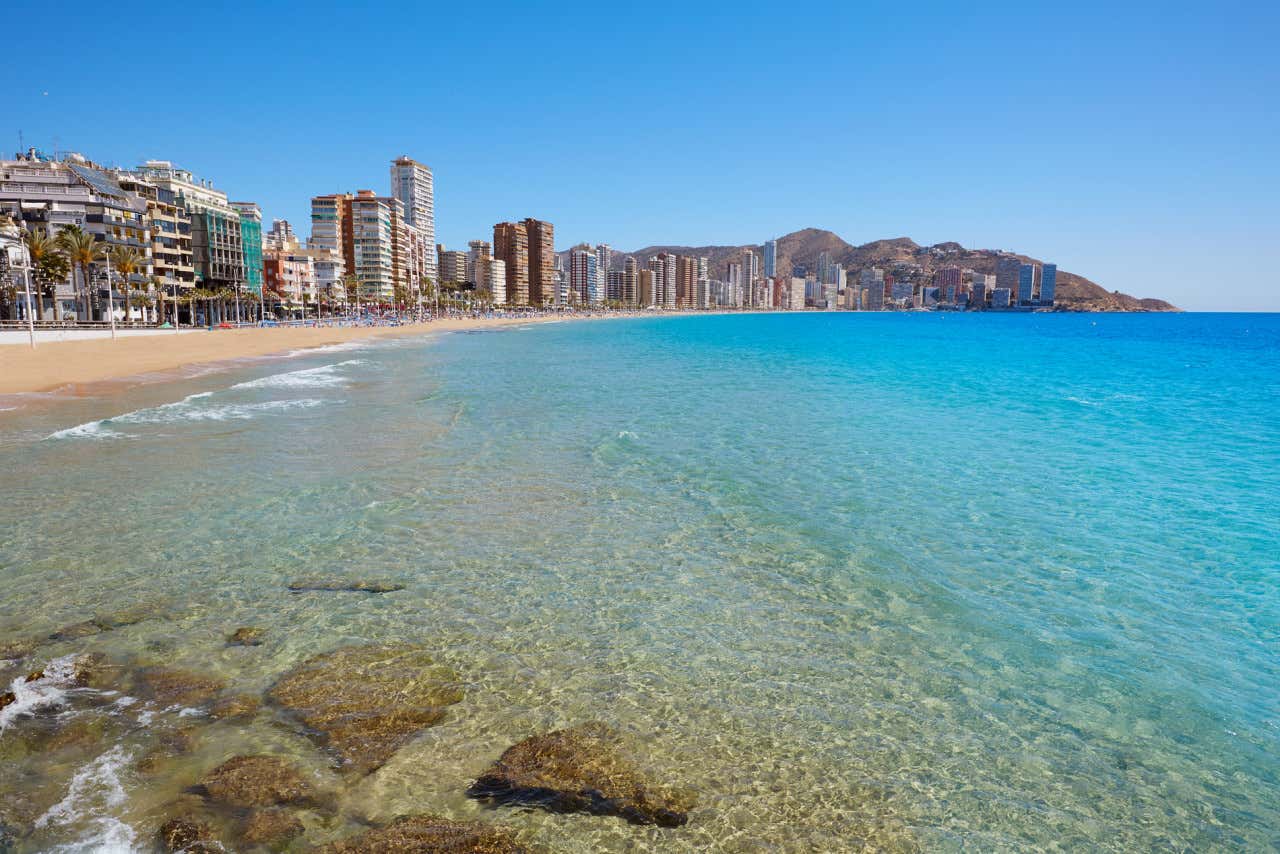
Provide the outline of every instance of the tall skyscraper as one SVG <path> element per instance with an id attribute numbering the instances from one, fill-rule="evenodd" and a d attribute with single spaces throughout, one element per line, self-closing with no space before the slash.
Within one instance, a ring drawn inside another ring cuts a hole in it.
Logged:
<path id="1" fill-rule="evenodd" d="M 755 283 L 759 276 L 759 260 L 753 249 L 745 248 L 742 254 L 741 275 L 743 299 L 743 305 L 748 307 L 755 306 L 754 294 Z"/>
<path id="2" fill-rule="evenodd" d="M 621 299 L 626 306 L 639 306 L 639 268 L 636 259 L 631 256 L 627 256 L 624 263 L 622 292 Z"/>
<path id="3" fill-rule="evenodd" d="M 696 299 L 697 271 L 697 259 L 687 256 L 678 256 L 676 262 L 676 306 L 681 307 L 691 307 L 695 305 Z"/>
<path id="4" fill-rule="evenodd" d="M 1017 305 L 1031 305 L 1033 298 L 1033 293 L 1036 267 L 1031 264 L 1021 264 L 1019 270 L 1017 293 Z"/>
<path id="5" fill-rule="evenodd" d="M 569 285 L 571 298 L 582 305 L 597 305 L 604 299 L 598 288 L 597 257 L 595 252 L 588 244 L 572 248 L 570 252 Z"/>
<path id="6" fill-rule="evenodd" d="M 1050 306 L 1054 305 L 1056 294 L 1056 264 L 1049 263 L 1042 266 L 1041 271 L 1041 283 L 1040 288 L 1039 303 L 1044 306 Z"/>
<path id="7" fill-rule="evenodd" d="M 774 278 L 776 275 L 776 263 L 777 243 L 776 239 L 766 241 L 763 246 L 763 276 L 766 278 Z"/>
<path id="8" fill-rule="evenodd" d="M 529 241 L 527 230 L 523 223 L 504 222 L 494 225 L 493 249 L 495 257 L 504 261 L 506 277 L 506 295 L 508 304 L 520 306 L 530 305 L 530 274 Z"/>
<path id="9" fill-rule="evenodd" d="M 884 310 L 884 294 L 885 284 L 883 271 L 876 267 L 865 268 L 860 272 L 859 281 L 860 287 L 866 291 L 866 299 L 863 305 L 863 310 L 878 311 Z"/>
<path id="10" fill-rule="evenodd" d="M 418 233 L 422 246 L 424 273 L 434 281 L 437 276 L 433 178 L 431 169 L 405 155 L 391 161 L 391 180 L 392 196 L 403 204 L 405 224 Z"/>
<path id="11" fill-rule="evenodd" d="M 612 257 L 612 248 L 607 244 L 599 244 L 596 248 L 596 275 L 598 280 L 597 285 L 598 289 L 602 295 L 602 300 L 608 300 L 607 291 L 607 283 Z"/>
<path id="12" fill-rule="evenodd" d="M 557 301 L 555 270 L 554 227 L 551 223 L 527 217 L 523 222 L 527 234 L 529 281 L 529 302 L 534 305 L 553 304 Z"/>
<path id="13" fill-rule="evenodd" d="M 826 251 L 819 252 L 817 260 L 817 282 L 820 284 L 828 284 L 831 280 L 831 271 L 832 259 L 830 253 Z"/>
<path id="14" fill-rule="evenodd" d="M 654 307 L 657 303 L 657 273 L 651 268 L 637 270 L 638 306 L 645 308 Z M 651 263 L 656 259 L 650 259 Z"/>
<path id="15" fill-rule="evenodd" d="M 726 262 L 726 281 L 729 291 L 727 305 L 738 307 L 743 306 L 742 285 L 742 265 L 737 262 Z"/>

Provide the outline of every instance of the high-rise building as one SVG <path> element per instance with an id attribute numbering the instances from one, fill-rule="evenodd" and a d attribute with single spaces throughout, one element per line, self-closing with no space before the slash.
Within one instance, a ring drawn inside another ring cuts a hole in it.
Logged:
<path id="1" fill-rule="evenodd" d="M 831 273 L 832 259 L 830 253 L 826 251 L 819 252 L 817 260 L 817 282 L 820 284 L 828 284 L 831 280 Z"/>
<path id="2" fill-rule="evenodd" d="M 740 262 L 726 262 L 726 283 L 730 292 L 726 295 L 727 300 L 725 304 L 739 307 L 743 305 L 742 298 L 742 268 Z"/>
<path id="3" fill-rule="evenodd" d="M 991 307 L 994 309 L 1006 309 L 1010 307 L 1012 294 L 1008 288 L 997 287 L 992 291 L 991 298 Z"/>
<path id="4" fill-rule="evenodd" d="M 398 198 L 379 196 L 372 190 L 360 190 L 348 201 L 352 236 L 350 256 L 346 259 L 348 271 L 356 276 L 361 300 L 385 302 L 402 302 L 407 296 L 407 274 L 405 236 L 403 232 L 403 205 Z"/>
<path id="5" fill-rule="evenodd" d="M 287 246 L 301 245 L 292 226 L 286 219 L 274 219 L 270 229 L 262 234 L 263 250 L 274 248 L 278 249 Z"/>
<path id="6" fill-rule="evenodd" d="M 759 277 L 759 258 L 751 248 L 744 248 L 742 253 L 741 272 L 741 280 L 744 306 L 749 307 L 754 305 L 755 282 Z"/>
<path id="7" fill-rule="evenodd" d="M 1056 298 L 1056 264 L 1049 263 L 1043 265 L 1041 269 L 1041 280 L 1039 296 L 1039 303 L 1043 306 L 1053 306 Z"/>
<path id="8" fill-rule="evenodd" d="M 612 303 L 622 303 L 625 286 L 625 270 L 607 270 L 606 279 L 606 290 L 605 292 L 606 300 Z"/>
<path id="9" fill-rule="evenodd" d="M 1032 302 L 1036 269 L 1034 265 L 1030 264 L 1021 264 L 1019 268 L 1019 273 L 1017 295 L 1017 305 L 1030 305 Z"/>
<path id="10" fill-rule="evenodd" d="M 438 256 L 438 270 L 440 283 L 461 284 L 468 281 L 468 253 L 455 250 L 445 250 L 439 244 L 437 248 Z"/>
<path id="11" fill-rule="evenodd" d="M 433 175 L 428 167 L 404 155 L 392 161 L 390 172 L 392 196 L 402 202 L 404 223 L 420 235 L 422 258 L 422 274 L 434 281 L 437 276 L 437 260 L 435 254 L 435 221 Z"/>
<path id="12" fill-rule="evenodd" d="M 630 306 L 640 305 L 639 272 L 638 263 L 634 257 L 628 255 L 624 262 L 623 275 L 623 282 L 621 299 L 625 305 Z"/>
<path id="13" fill-rule="evenodd" d="M 995 272 L 996 280 L 995 287 L 1008 289 L 1013 294 L 1017 290 L 1022 263 L 1018 258 L 1008 255 L 1002 255 L 997 259 Z"/>
<path id="14" fill-rule="evenodd" d="M 531 305 L 529 236 L 524 223 L 504 222 L 495 225 L 493 245 L 494 255 L 504 261 L 506 276 L 506 295 L 508 304 L 520 306 Z"/>
<path id="15" fill-rule="evenodd" d="M 989 274 L 983 274 L 975 272 L 972 277 L 971 290 L 971 297 L 969 301 L 970 310 L 979 310 L 985 308 L 990 295 L 995 288 L 996 276 Z"/>
<path id="16" fill-rule="evenodd" d="M 652 268 L 637 270 L 638 303 L 639 307 L 649 308 L 657 305 L 657 291 L 656 287 L 657 275 Z"/>
<path id="17" fill-rule="evenodd" d="M 212 290 L 243 287 L 247 281 L 239 212 L 229 201 L 225 193 L 217 189 L 208 181 L 195 178 L 191 172 L 174 167 L 169 161 L 152 160 L 137 168 L 137 173 L 155 186 L 173 192 L 176 202 L 190 215 L 192 252 L 197 286 Z"/>
<path id="18" fill-rule="evenodd" d="M 254 202 L 231 202 L 232 207 L 239 211 L 242 251 L 245 272 L 243 282 L 248 291 L 256 295 L 262 293 L 263 283 L 263 259 L 262 216 L 260 207 Z"/>
<path id="19" fill-rule="evenodd" d="M 949 288 L 959 288 L 961 281 L 961 268 L 953 266 L 946 266 L 935 271 L 933 278 L 933 285 L 939 288 L 944 292 Z"/>
<path id="20" fill-rule="evenodd" d="M 684 308 L 693 307 L 696 303 L 696 290 L 698 278 L 698 262 L 696 258 L 685 256 L 678 256 L 676 260 L 676 280 L 675 284 L 676 298 L 676 306 Z"/>
<path id="21" fill-rule="evenodd" d="M 596 247 L 597 265 L 597 275 L 600 280 L 599 284 L 599 288 L 602 294 L 605 294 L 604 299 L 608 300 L 615 298 L 607 296 L 607 291 L 608 273 L 610 272 L 612 263 L 612 248 L 607 244 L 600 244 Z"/>
<path id="22" fill-rule="evenodd" d="M 505 270 L 505 263 L 499 258 L 489 258 L 487 264 L 487 275 L 484 286 L 489 292 L 495 305 L 504 305 L 506 301 Z"/>
<path id="23" fill-rule="evenodd" d="M 883 270 L 876 267 L 862 268 L 859 277 L 859 287 L 866 290 L 866 300 L 862 307 L 864 310 L 877 311 L 883 310 L 884 304 L 884 295 L 885 283 Z"/>
<path id="24" fill-rule="evenodd" d="M 491 247 L 487 241 L 473 240 L 468 243 L 469 248 L 466 265 L 466 281 L 478 287 L 482 286 L 487 281 L 488 273 L 487 263 L 492 258 Z"/>
<path id="25" fill-rule="evenodd" d="M 785 299 L 786 304 L 785 308 L 789 310 L 804 310 L 806 303 L 806 279 L 799 277 L 791 277 L 789 287 Z"/>
<path id="26" fill-rule="evenodd" d="M 555 266 L 554 227 L 551 223 L 527 217 L 523 222 L 527 235 L 529 282 L 529 302 L 534 305 L 553 304 L 557 301 L 554 272 Z"/>
<path id="27" fill-rule="evenodd" d="M 145 199 L 150 226 L 152 274 L 158 279 L 165 296 L 174 297 L 194 287 L 194 265 L 191 246 L 191 222 L 185 210 L 176 203 L 176 195 L 171 191 L 156 186 L 142 176 L 126 172 L 118 172 L 114 174 L 122 189 L 131 194 Z M 165 314 L 174 307 L 171 303 L 162 307 Z"/>
<path id="28" fill-rule="evenodd" d="M 598 305 L 603 299 L 598 289 L 597 258 L 594 250 L 588 244 L 572 248 L 570 252 L 569 285 L 571 299 L 582 305 Z"/>
<path id="29" fill-rule="evenodd" d="M 343 193 L 325 195 L 313 197 L 311 203 L 311 236 L 308 242 L 308 247 L 328 249 L 338 253 L 347 263 L 353 255 L 352 238 L 352 225 L 350 217 L 352 195 Z"/>
<path id="30" fill-rule="evenodd" d="M 776 239 L 772 239 L 765 242 L 763 246 L 763 276 L 766 278 L 774 278 L 776 275 L 776 261 L 777 243 Z"/>

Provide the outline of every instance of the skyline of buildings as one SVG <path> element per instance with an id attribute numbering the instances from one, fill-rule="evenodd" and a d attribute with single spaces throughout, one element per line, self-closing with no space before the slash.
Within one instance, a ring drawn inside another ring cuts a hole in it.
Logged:
<path id="1" fill-rule="evenodd" d="M 402 306 L 420 303 L 437 285 L 494 305 L 515 307 L 604 306 L 663 309 L 721 308 L 862 310 L 1050 308 L 1056 301 L 1057 265 L 1026 263 L 1014 255 L 998 254 L 993 275 L 949 265 L 927 274 L 922 266 L 905 263 L 848 270 L 827 251 L 819 252 L 812 271 L 794 263 L 791 277 L 778 275 L 778 239 L 743 248 L 724 262 L 723 278 L 712 278 L 709 258 L 665 251 L 644 259 L 618 253 L 607 243 L 583 243 L 557 254 L 554 224 L 531 217 L 494 224 L 492 240 L 471 240 L 465 253 L 435 243 L 434 176 L 428 167 L 405 154 L 390 160 L 388 196 L 368 189 L 311 196 L 310 234 L 304 241 L 286 220 L 275 220 L 264 235 L 262 210 L 255 202 L 231 200 L 210 181 L 163 160 L 150 160 L 131 170 L 103 168 L 76 154 L 54 161 L 32 150 L 0 165 L 0 209 L 51 235 L 67 225 L 79 225 L 106 246 L 135 248 L 144 261 L 128 283 L 112 281 L 113 290 L 164 287 L 174 296 L 197 288 L 255 298 L 267 295 L 285 306 L 352 300 Z M 106 285 L 106 269 L 94 269 L 91 284 L 54 283 L 54 316 L 101 317 Z"/>

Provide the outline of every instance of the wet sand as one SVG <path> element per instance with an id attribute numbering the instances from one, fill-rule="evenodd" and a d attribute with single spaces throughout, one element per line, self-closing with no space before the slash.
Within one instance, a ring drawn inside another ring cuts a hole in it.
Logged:
<path id="1" fill-rule="evenodd" d="M 526 318 L 451 318 L 396 327 L 291 327 L 185 331 L 181 334 L 124 335 L 113 341 L 108 337 L 40 343 L 33 350 L 26 342 L 0 344 L 0 395 L 60 390 L 74 392 L 89 384 L 243 358 L 265 356 L 301 349 L 381 337 L 422 335 L 431 333 L 583 318 L 545 316 Z"/>

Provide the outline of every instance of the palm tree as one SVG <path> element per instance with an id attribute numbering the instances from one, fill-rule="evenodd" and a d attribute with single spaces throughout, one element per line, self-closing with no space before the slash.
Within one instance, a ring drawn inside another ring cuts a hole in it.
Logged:
<path id="1" fill-rule="evenodd" d="M 51 257 L 59 251 L 53 241 L 41 230 L 23 232 L 23 239 L 27 247 L 28 252 L 38 285 L 37 290 L 38 297 L 35 307 L 36 319 L 43 320 L 43 308 L 44 294 L 42 268 L 46 257 Z"/>
<path id="2" fill-rule="evenodd" d="M 54 240 L 67 256 L 72 267 L 80 269 L 84 300 L 84 319 L 88 320 L 91 313 L 90 290 L 90 269 L 98 255 L 96 242 L 93 236 L 85 232 L 77 226 L 73 225 L 63 228 Z"/>
<path id="3" fill-rule="evenodd" d="M 115 269 L 122 279 L 121 290 L 123 294 L 124 317 L 127 322 L 131 322 L 130 305 L 131 277 L 142 263 L 143 258 L 136 250 L 126 247 L 114 247 L 103 251 L 102 255 Z"/>

